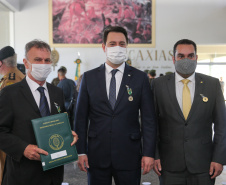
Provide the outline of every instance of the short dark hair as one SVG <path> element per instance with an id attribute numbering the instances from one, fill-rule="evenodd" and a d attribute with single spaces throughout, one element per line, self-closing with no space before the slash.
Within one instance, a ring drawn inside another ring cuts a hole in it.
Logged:
<path id="1" fill-rule="evenodd" d="M 66 67 L 62 66 L 61 66 L 59 70 L 58 68 L 58 73 L 61 73 L 61 75 L 65 75 L 67 72 L 67 71 Z"/>
<path id="2" fill-rule="evenodd" d="M 197 53 L 197 47 L 195 43 L 196 42 L 191 41 L 193 40 L 186 39 L 182 39 L 182 40 L 177 41 L 174 46 L 173 51 L 174 56 L 175 58 L 176 49 L 178 45 L 193 45 L 195 50 L 195 53 Z"/>
<path id="3" fill-rule="evenodd" d="M 27 57 L 27 54 L 31 48 L 35 47 L 41 49 L 45 49 L 51 52 L 51 48 L 50 48 L 49 44 L 48 44 L 45 42 L 40 40 L 34 39 L 36 40 L 33 40 L 29 42 L 25 45 L 25 57 Z"/>
<path id="4" fill-rule="evenodd" d="M 107 37 L 110 32 L 114 32 L 123 33 L 126 39 L 127 45 L 128 43 L 128 36 L 127 32 L 123 27 L 117 26 L 108 26 L 104 31 L 103 38 L 103 42 L 106 46 Z"/>
<path id="5" fill-rule="evenodd" d="M 149 70 L 148 73 L 149 74 L 153 77 L 157 76 L 156 75 L 156 70 Z"/>

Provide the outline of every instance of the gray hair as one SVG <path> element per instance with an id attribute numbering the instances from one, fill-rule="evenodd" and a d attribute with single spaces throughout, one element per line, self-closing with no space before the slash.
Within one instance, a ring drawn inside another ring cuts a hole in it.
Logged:
<path id="1" fill-rule="evenodd" d="M 16 67 L 17 65 L 17 54 L 14 54 L 13 56 L 3 59 L 2 62 L 8 67 Z"/>
<path id="2" fill-rule="evenodd" d="M 33 40 L 27 43 L 25 47 L 25 56 L 27 59 L 27 54 L 30 50 L 31 48 L 35 47 L 41 49 L 45 49 L 49 51 L 51 54 L 51 49 L 49 45 L 50 44 L 48 44 L 45 42 L 40 40 L 34 39 L 36 40 Z"/>

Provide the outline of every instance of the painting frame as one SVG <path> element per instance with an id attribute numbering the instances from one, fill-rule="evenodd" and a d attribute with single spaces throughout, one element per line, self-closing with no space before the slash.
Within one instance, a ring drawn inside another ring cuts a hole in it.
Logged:
<path id="1" fill-rule="evenodd" d="M 59 47 L 66 48 L 64 47 L 85 48 L 90 48 L 101 47 L 101 43 L 91 43 L 87 44 L 79 43 L 58 43 L 54 42 L 53 35 L 54 35 L 53 32 L 53 0 L 49 0 L 49 43 L 51 47 L 55 48 Z M 156 5 L 156 0 L 151 0 L 152 5 L 151 8 L 151 24 L 152 28 L 151 31 L 151 43 L 130 43 L 129 41 L 128 47 L 131 48 L 154 48 L 156 44 L 156 32 L 155 34 L 156 26 L 155 20 L 156 18 L 156 11 L 155 13 Z"/>

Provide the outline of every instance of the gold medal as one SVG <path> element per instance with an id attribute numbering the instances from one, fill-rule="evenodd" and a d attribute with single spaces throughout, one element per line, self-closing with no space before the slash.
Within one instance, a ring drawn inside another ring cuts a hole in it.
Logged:
<path id="1" fill-rule="evenodd" d="M 203 101 L 206 102 L 208 102 L 208 98 L 207 97 L 203 97 Z"/>
<path id="2" fill-rule="evenodd" d="M 133 97 L 131 96 L 129 96 L 128 100 L 131 101 L 133 101 Z"/>
<path id="3" fill-rule="evenodd" d="M 208 98 L 203 95 L 204 94 L 200 94 L 202 98 L 203 102 L 208 102 Z"/>

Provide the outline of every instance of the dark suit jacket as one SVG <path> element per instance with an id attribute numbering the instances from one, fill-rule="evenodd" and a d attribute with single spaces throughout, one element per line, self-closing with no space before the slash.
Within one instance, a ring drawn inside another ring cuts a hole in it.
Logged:
<path id="1" fill-rule="evenodd" d="M 209 171 L 211 161 L 223 164 L 226 164 L 226 116 L 225 103 L 218 79 L 197 73 L 195 75 L 195 91 L 193 103 L 187 120 L 185 120 L 182 112 L 177 101 L 175 87 L 175 74 L 168 75 L 158 78 L 153 81 L 153 87 L 158 123 L 158 153 L 157 158 L 161 158 L 162 169 L 169 171 L 182 171 L 186 168 L 193 173 L 200 173 Z M 214 130 L 215 132 L 214 139 L 212 142 L 212 123 L 214 123 Z M 207 102 L 203 102 L 203 98 L 200 94 L 208 98 Z"/>
<path id="2" fill-rule="evenodd" d="M 43 172 L 42 167 L 40 161 L 36 161 L 30 160 L 23 156 L 23 153 L 28 144 L 37 144 L 35 138 L 31 122 L 31 120 L 37 118 L 41 117 L 38 106 L 35 101 L 31 91 L 25 79 L 20 82 L 4 88 L 0 93 L 0 149 L 4 151 L 7 155 L 6 164 L 3 180 L 3 185 L 23 185 L 27 184 L 32 185 L 39 185 L 43 184 L 47 185 L 51 183 L 51 181 L 56 185 L 60 185 L 63 180 L 63 166 L 50 170 Z M 64 100 L 62 90 L 52 85 L 47 83 L 47 86 L 50 98 L 51 106 L 51 115 L 58 113 L 56 108 L 54 102 L 58 104 L 61 108 L 62 112 L 65 111 L 64 104 Z"/>
<path id="3" fill-rule="evenodd" d="M 126 65 L 120 88 L 114 110 L 112 109 L 107 96 L 105 77 L 105 64 L 99 67 L 85 73 L 84 73 L 78 97 L 75 120 L 75 126 L 79 139 L 77 143 L 77 149 L 79 154 L 88 154 L 88 159 L 90 167 L 98 167 L 103 168 L 108 167 L 111 165 L 116 169 L 127 170 L 131 170 L 139 168 L 141 164 L 140 160 L 142 155 L 145 156 L 154 157 L 156 140 L 156 122 L 154 112 L 154 105 L 153 98 L 148 79 L 146 74 L 130 66 Z M 129 96 L 127 90 L 126 85 L 132 89 L 133 102 L 128 100 Z M 139 122 L 139 111 L 140 109 L 142 123 Z M 143 150 L 141 150 L 141 137 L 143 140 Z M 87 144 L 87 137 L 88 139 L 88 147 Z"/>

